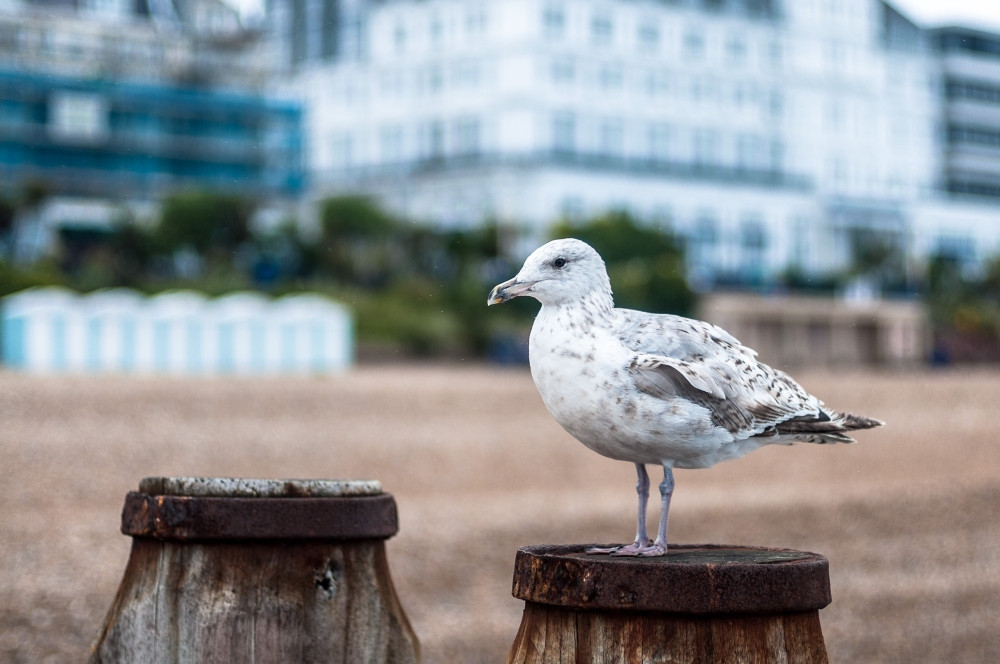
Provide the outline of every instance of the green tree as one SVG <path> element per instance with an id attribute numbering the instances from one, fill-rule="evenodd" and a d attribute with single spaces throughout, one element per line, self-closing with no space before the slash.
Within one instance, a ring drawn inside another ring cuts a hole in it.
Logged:
<path id="1" fill-rule="evenodd" d="M 393 259 L 396 253 L 390 241 L 400 230 L 399 222 L 379 207 L 370 197 L 352 195 L 324 199 L 320 205 L 321 247 L 318 256 L 321 269 L 338 279 L 348 283 L 366 286 L 385 285 L 389 280 L 393 267 Z"/>
<path id="2" fill-rule="evenodd" d="M 109 239 L 109 245 L 112 263 L 113 285 L 135 288 L 145 286 L 151 276 L 153 261 L 158 251 L 152 232 L 128 218 L 123 218 L 117 222 Z"/>
<path id="3" fill-rule="evenodd" d="M 0 249 L 8 249 L 9 237 L 13 230 L 16 213 L 16 205 L 11 201 L 5 198 L 0 197 Z"/>
<path id="4" fill-rule="evenodd" d="M 555 227 L 553 237 L 575 237 L 592 245 L 605 259 L 618 306 L 662 313 L 690 314 L 693 310 L 696 298 L 684 275 L 684 258 L 682 248 L 672 234 L 653 227 L 638 224 L 629 213 L 621 211 L 611 211 L 578 225 L 562 222 Z"/>
<path id="5" fill-rule="evenodd" d="M 211 258 L 232 253 L 250 238 L 250 220 L 254 207 L 252 203 L 240 197 L 208 191 L 192 191 L 172 194 L 164 200 L 159 223 L 154 234 L 155 238 L 166 252 L 172 253 L 185 248 L 191 249 L 204 258 Z"/>

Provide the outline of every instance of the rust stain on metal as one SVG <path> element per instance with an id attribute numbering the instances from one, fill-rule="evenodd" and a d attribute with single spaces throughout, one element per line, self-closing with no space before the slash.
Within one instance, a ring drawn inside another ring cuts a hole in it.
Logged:
<path id="1" fill-rule="evenodd" d="M 831 603 L 828 559 L 818 554 L 779 549 L 710 545 L 678 545 L 662 558 L 624 558 L 588 555 L 583 552 L 590 545 L 560 546 L 541 545 L 521 548 L 517 553 L 513 583 L 513 596 L 526 601 L 580 609 L 603 609 L 700 614 L 759 614 L 817 610 Z"/>
<path id="2" fill-rule="evenodd" d="M 296 539 L 333 540 L 385 539 L 394 535 L 399 529 L 395 501 L 390 493 L 369 496 L 319 497 L 232 498 L 153 495 L 137 492 L 128 492 L 123 509 L 121 531 L 130 536 L 193 541 L 206 540 Z"/>

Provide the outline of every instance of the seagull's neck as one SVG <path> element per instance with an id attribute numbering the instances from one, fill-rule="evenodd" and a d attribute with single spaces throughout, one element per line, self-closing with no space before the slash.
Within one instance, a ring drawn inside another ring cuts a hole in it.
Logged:
<path id="1" fill-rule="evenodd" d="M 564 324 L 574 322 L 583 326 L 600 325 L 610 323 L 612 319 L 614 310 L 614 303 L 611 293 L 595 289 L 589 292 L 579 299 L 567 303 L 543 305 L 542 310 L 546 315 L 555 315 Z"/>

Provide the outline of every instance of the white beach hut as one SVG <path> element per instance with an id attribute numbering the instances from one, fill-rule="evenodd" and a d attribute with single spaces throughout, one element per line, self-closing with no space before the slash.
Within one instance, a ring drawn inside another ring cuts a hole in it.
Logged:
<path id="1" fill-rule="evenodd" d="M 128 373 L 134 371 L 138 365 L 138 343 L 137 336 L 145 300 L 142 294 L 130 289 L 109 289 L 95 292 L 78 298 L 75 305 L 83 319 L 84 339 L 84 369 L 90 372 L 117 372 Z"/>
<path id="2" fill-rule="evenodd" d="M 213 369 L 220 373 L 266 373 L 269 367 L 266 349 L 267 326 L 271 304 L 269 300 L 257 293 L 242 292 L 219 297 L 211 302 L 211 325 L 214 331 L 214 345 L 211 352 Z"/>
<path id="3" fill-rule="evenodd" d="M 138 370 L 159 373 L 184 374 L 200 374 L 213 369 L 214 363 L 211 354 L 212 342 L 207 300 L 203 295 L 190 291 L 168 291 L 148 298 L 138 329 Z"/>
<path id="4" fill-rule="evenodd" d="M 61 287 L 44 287 L 28 289 L 4 298 L 0 312 L 2 323 L 0 330 L 0 341 L 5 365 L 31 372 L 58 372 L 76 369 L 82 365 L 83 345 L 82 326 L 76 306 L 76 296 L 71 292 Z"/>
<path id="5" fill-rule="evenodd" d="M 351 318 L 345 307 L 331 300 L 315 294 L 298 294 L 282 297 L 274 303 L 275 319 L 279 328 L 278 345 L 279 366 L 282 372 L 319 373 L 344 370 L 351 364 L 353 357 L 353 328 Z"/>

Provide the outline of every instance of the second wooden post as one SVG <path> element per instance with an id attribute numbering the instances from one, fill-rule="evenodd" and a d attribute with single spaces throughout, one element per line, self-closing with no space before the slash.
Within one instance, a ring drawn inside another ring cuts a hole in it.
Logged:
<path id="1" fill-rule="evenodd" d="M 586 554 L 583 546 L 542 546 L 521 547 L 516 556 L 513 594 L 526 602 L 521 624 L 507 659 L 508 664 L 574 663 L 625 664 L 739 662 L 743 664 L 826 664 L 827 658 L 818 612 L 831 602 L 827 559 L 820 555 L 788 550 L 706 545 L 672 547 L 667 556 L 656 558 L 625 558 Z"/>

